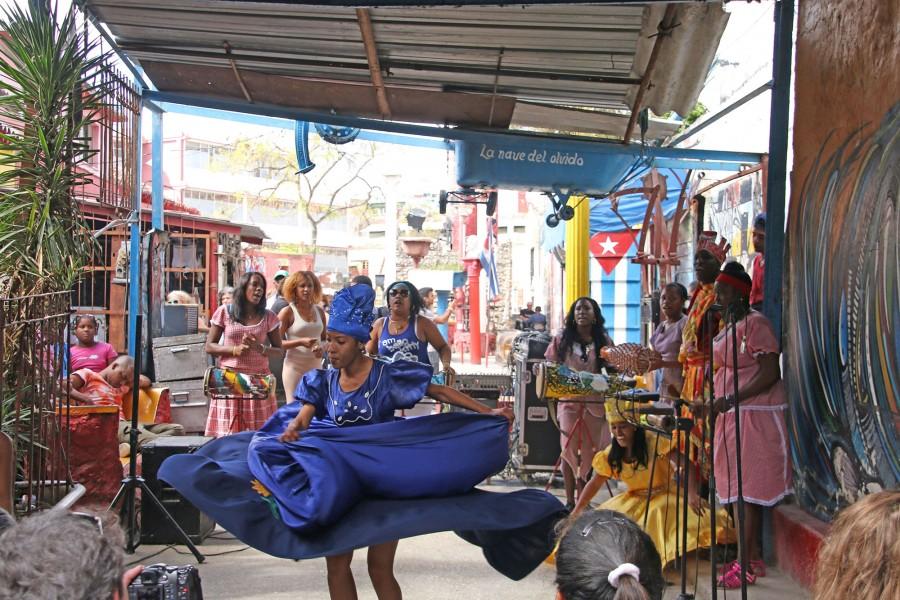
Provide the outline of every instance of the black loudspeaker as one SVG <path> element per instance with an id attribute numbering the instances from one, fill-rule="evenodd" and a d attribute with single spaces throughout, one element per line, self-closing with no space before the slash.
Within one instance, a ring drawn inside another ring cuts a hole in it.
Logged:
<path id="1" fill-rule="evenodd" d="M 552 472 L 561 453 L 560 434 L 550 414 L 551 407 L 540 395 L 536 385 L 537 379 L 535 369 L 538 364 L 545 362 L 544 355 L 551 339 L 546 333 L 531 332 L 517 336 L 513 343 L 515 406 L 515 413 L 518 430 L 518 438 L 515 450 L 519 469 L 525 471 Z"/>
<path id="2" fill-rule="evenodd" d="M 164 436 L 146 443 L 141 449 L 142 463 L 142 472 L 147 485 L 193 542 L 200 545 L 213 530 L 216 524 L 212 519 L 191 504 L 173 488 L 156 477 L 163 460 L 171 456 L 193 452 L 214 438 L 201 436 Z M 183 543 L 175 531 L 151 502 L 141 502 L 141 544 L 174 544 Z"/>

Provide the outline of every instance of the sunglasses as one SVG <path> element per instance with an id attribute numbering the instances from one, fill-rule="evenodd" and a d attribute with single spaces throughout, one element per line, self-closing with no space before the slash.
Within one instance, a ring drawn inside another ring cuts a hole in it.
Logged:
<path id="1" fill-rule="evenodd" d="M 398 297 L 396 296 L 405 297 L 409 297 L 409 290 L 405 288 L 395 288 L 389 291 L 389 297 Z"/>

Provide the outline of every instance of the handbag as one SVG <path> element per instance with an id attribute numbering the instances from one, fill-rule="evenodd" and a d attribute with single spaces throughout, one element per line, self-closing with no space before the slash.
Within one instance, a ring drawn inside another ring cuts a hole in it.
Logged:
<path id="1" fill-rule="evenodd" d="M 260 400 L 268 398 L 273 393 L 276 383 L 273 375 L 243 373 L 231 367 L 213 366 L 207 368 L 204 377 L 204 392 L 208 397 L 242 399 L 253 399 Z"/>

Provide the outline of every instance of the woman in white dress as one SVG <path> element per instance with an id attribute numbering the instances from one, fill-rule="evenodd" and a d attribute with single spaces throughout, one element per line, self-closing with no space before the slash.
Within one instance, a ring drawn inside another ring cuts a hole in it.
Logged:
<path id="1" fill-rule="evenodd" d="M 325 336 L 326 317 L 323 310 L 318 306 L 322 295 L 322 289 L 318 278 L 311 271 L 298 271 L 289 276 L 283 285 L 282 294 L 289 303 L 278 315 L 281 325 L 282 346 L 286 351 L 282 374 L 282 378 L 287 402 L 291 402 L 297 385 L 304 374 L 313 369 L 321 367 L 323 353 L 321 344 Z"/>

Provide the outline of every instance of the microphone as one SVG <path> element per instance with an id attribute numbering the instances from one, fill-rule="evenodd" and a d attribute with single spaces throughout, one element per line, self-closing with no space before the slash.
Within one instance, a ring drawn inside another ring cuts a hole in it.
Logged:
<path id="1" fill-rule="evenodd" d="M 619 392 L 614 395 L 619 400 L 627 402 L 642 403 L 658 401 L 660 397 L 659 393 L 644 391 L 639 391 L 631 390 L 633 391 Z"/>
<path id="2" fill-rule="evenodd" d="M 668 416 L 672 415 L 674 409 L 670 408 L 660 407 L 645 407 L 637 409 L 637 414 L 650 415 L 655 415 Z"/>
<path id="3" fill-rule="evenodd" d="M 709 311 L 716 312 L 723 312 L 725 309 L 725 307 L 719 304 L 711 304 L 708 309 Z"/>

